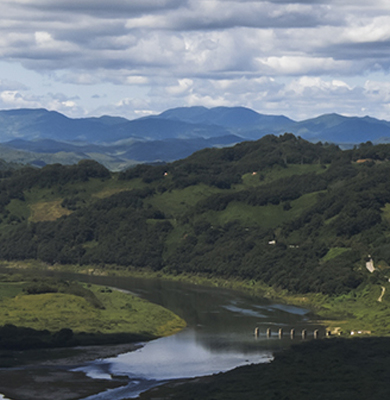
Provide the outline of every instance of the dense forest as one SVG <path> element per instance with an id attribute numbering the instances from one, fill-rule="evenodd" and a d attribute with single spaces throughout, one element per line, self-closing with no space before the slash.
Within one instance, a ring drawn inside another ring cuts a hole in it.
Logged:
<path id="1" fill-rule="evenodd" d="M 29 167 L 0 171 L 0 257 L 5 260 L 37 259 L 48 263 L 111 266 L 118 268 L 148 268 L 176 274 L 184 272 L 259 281 L 297 293 L 320 292 L 327 294 L 341 294 L 355 288 L 368 279 L 379 279 L 379 273 L 368 274 L 364 264 L 370 254 L 383 275 L 390 264 L 390 145 L 374 145 L 368 142 L 344 151 L 335 145 L 324 143 L 313 144 L 291 134 L 278 137 L 270 135 L 254 142 L 245 142 L 230 148 L 202 150 L 185 159 L 169 164 L 137 166 L 121 173 L 112 173 L 95 161 L 83 161 L 74 166 L 50 165 L 40 169 Z"/>

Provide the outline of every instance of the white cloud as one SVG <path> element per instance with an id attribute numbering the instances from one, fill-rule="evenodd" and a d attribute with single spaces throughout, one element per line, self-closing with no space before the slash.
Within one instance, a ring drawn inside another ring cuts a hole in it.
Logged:
<path id="1" fill-rule="evenodd" d="M 7 90 L 0 92 L 0 103 L 1 107 L 9 109 L 10 108 L 32 108 L 39 107 L 41 103 L 39 98 L 27 96 L 25 96 L 18 91 L 14 90 Z"/>
<path id="2" fill-rule="evenodd" d="M 259 66 L 265 73 L 275 75 L 299 75 L 311 73 L 315 71 L 316 74 L 326 74 L 338 70 L 340 71 L 349 67 L 349 62 L 345 61 L 337 61 L 331 58 L 317 58 L 305 56 L 283 56 L 281 57 L 270 57 L 262 59 L 257 59 Z"/>
<path id="3" fill-rule="evenodd" d="M 44 46 L 44 47 L 48 46 L 52 46 L 54 41 L 53 40 L 51 34 L 47 32 L 35 32 L 35 35 L 34 33 L 36 44 L 39 46 Z"/>
<path id="4" fill-rule="evenodd" d="M 382 16 L 375 18 L 366 20 L 364 24 L 361 24 L 361 20 L 357 23 L 351 20 L 351 25 L 346 28 L 345 33 L 345 37 L 346 39 L 356 43 L 375 42 L 380 41 L 386 41 L 390 39 L 390 16 Z"/>
<path id="5" fill-rule="evenodd" d="M 168 87 L 166 89 L 167 94 L 174 96 L 183 95 L 181 94 L 185 93 L 191 92 L 191 89 L 193 85 L 193 81 L 190 79 L 179 79 L 177 85 Z"/>
<path id="6" fill-rule="evenodd" d="M 384 0 L 350 0 L 341 2 L 334 0 L 131 0 L 2 0 L 2 12 L 0 16 L 0 73 L 0 107 L 50 107 L 74 116 L 110 112 L 131 117 L 182 105 L 245 105 L 262 112 L 286 113 L 292 117 L 342 110 L 349 113 L 366 111 L 382 116 L 388 111 L 389 93 L 386 74 L 390 71 L 390 3 Z M 65 98 L 53 97 L 50 93 L 62 93 Z"/>

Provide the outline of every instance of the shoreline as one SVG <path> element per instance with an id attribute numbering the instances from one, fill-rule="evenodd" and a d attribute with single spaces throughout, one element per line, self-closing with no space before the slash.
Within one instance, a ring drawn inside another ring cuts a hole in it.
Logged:
<path id="1" fill-rule="evenodd" d="M 25 365 L 26 367 L 35 366 L 73 367 L 82 365 L 86 363 L 105 358 L 110 358 L 115 357 L 121 354 L 138 350 L 144 346 L 144 342 L 132 343 L 112 345 L 79 346 L 66 349 L 61 348 L 53 349 L 47 349 L 44 356 L 45 360 L 40 361 Z M 69 354 L 69 352 L 77 354 Z"/>
<path id="2" fill-rule="evenodd" d="M 96 346 L 71 349 L 82 353 L 85 349 L 85 353 L 61 358 L 43 361 L 39 365 L 41 369 L 36 371 L 40 393 L 40 397 L 25 397 L 14 388 L 12 392 L 6 392 L 0 383 L 0 391 L 13 400 L 43 400 L 50 399 L 67 400 L 71 398 L 76 398 L 78 392 L 82 386 L 89 389 L 92 395 L 108 389 L 113 385 L 117 387 L 127 384 L 127 378 L 117 377 L 110 381 L 89 378 L 82 373 L 78 375 L 74 372 L 65 373 L 61 369 L 65 370 L 73 365 L 78 365 L 101 358 L 107 358 L 121 353 L 124 345 L 116 346 Z M 329 313 L 327 318 L 323 318 L 320 322 L 326 324 L 342 322 L 341 318 L 337 319 L 337 313 L 334 319 L 330 318 L 336 308 L 327 308 L 332 306 L 332 299 L 327 296 L 311 294 L 307 295 L 291 295 L 286 292 L 280 292 L 272 288 L 265 288 L 260 282 L 252 284 L 248 282 L 233 280 L 228 281 L 220 278 L 208 279 L 206 277 L 188 276 L 173 277 L 162 273 L 150 273 L 143 271 L 116 271 L 112 269 L 103 270 L 98 268 L 86 270 L 74 265 L 72 272 L 77 274 L 90 275 L 122 276 L 180 281 L 184 283 L 212 286 L 239 291 L 250 296 L 264 297 L 272 300 L 307 308 L 312 310 L 312 317 L 321 308 Z M 43 393 L 42 383 L 39 387 L 42 378 L 38 371 L 47 371 L 49 385 L 60 391 L 62 397 L 53 394 L 48 387 L 48 393 Z M 29 375 L 19 376 L 19 381 L 27 382 L 31 388 L 36 387 L 37 383 L 31 382 Z M 65 382 L 67 393 L 61 392 L 60 382 Z M 58 373 L 57 377 L 50 372 L 50 367 L 56 367 Z M 0 370 L 0 382 L 7 380 L 6 376 Z M 41 265 L 47 270 L 60 270 L 60 268 L 52 268 Z M 360 322 L 356 314 L 350 321 Z M 171 384 L 181 386 L 184 381 Z M 69 396 L 69 391 L 75 391 L 73 397 Z M 66 353 L 70 349 L 60 349 Z M 15 371 L 12 379 L 18 376 Z M 111 347 L 104 350 L 100 347 Z M 34 360 L 34 366 L 38 365 Z"/>
<path id="3" fill-rule="evenodd" d="M 203 275 L 196 275 L 183 273 L 178 275 L 174 275 L 160 271 L 152 271 L 147 269 L 143 269 L 118 267 L 114 265 L 107 265 L 103 268 L 96 265 L 89 265 L 83 266 L 70 264 L 62 265 L 57 264 L 51 265 L 35 260 L 28 261 L 8 262 L 3 261 L 3 265 L 4 269 L 66 272 L 86 276 L 117 277 L 147 279 L 158 279 L 192 285 L 200 285 L 237 291 L 256 298 L 263 298 L 281 303 L 309 309 L 311 318 L 316 320 L 328 330 L 332 331 L 340 329 L 340 321 L 343 325 L 346 321 L 345 315 L 340 319 L 340 311 L 337 309 L 332 310 L 332 297 L 318 293 L 293 294 L 281 289 L 271 287 L 260 281 L 218 277 L 210 277 Z M 358 322 L 355 317 L 350 320 Z"/>
<path id="4" fill-rule="evenodd" d="M 364 284 L 348 293 L 332 296 L 313 292 L 302 294 L 295 294 L 279 288 L 271 287 L 260 281 L 215 277 L 210 277 L 202 275 L 194 275 L 183 273 L 178 275 L 174 275 L 160 271 L 139 270 L 135 268 L 125 269 L 119 269 L 112 266 L 107 266 L 103 269 L 96 266 L 88 266 L 62 265 L 49 266 L 41 264 L 41 268 L 57 271 L 65 270 L 78 274 L 89 276 L 128 277 L 150 279 L 158 279 L 186 284 L 220 288 L 237 291 L 256 298 L 263 298 L 280 303 L 309 309 L 310 320 L 315 320 L 334 336 L 352 337 L 351 332 L 364 332 L 363 336 L 381 337 L 390 336 L 390 323 L 386 326 L 379 325 L 374 317 L 368 323 L 365 313 L 371 313 L 374 308 L 380 314 L 378 306 L 386 304 L 386 299 L 378 302 L 379 291 L 383 290 L 384 286 Z"/>
<path id="5" fill-rule="evenodd" d="M 283 304 L 288 304 L 309 309 L 311 319 L 316 320 L 328 331 L 337 336 L 352 337 L 351 332 L 363 332 L 368 335 L 374 337 L 390 336 L 390 322 L 386 324 L 378 323 L 379 319 L 388 319 L 383 307 L 387 302 L 386 295 L 382 302 L 378 302 L 378 297 L 383 289 L 379 286 L 374 284 L 365 284 L 345 294 L 331 296 L 318 293 L 292 294 L 286 290 L 271 287 L 260 281 L 206 276 L 207 275 L 193 275 L 184 273 L 177 275 L 170 274 L 163 271 L 153 271 L 146 269 L 139 269 L 131 267 L 121 267 L 114 265 L 107 265 L 103 267 L 96 265 L 51 265 L 35 260 L 12 262 L 1 261 L 2 267 L 7 270 L 53 271 L 65 272 L 87 276 L 99 276 L 165 280 L 187 284 L 221 288 L 240 292 L 250 296 L 263 298 Z M 374 309 L 378 318 L 367 319 L 365 315 L 370 315 Z M 386 285 L 390 291 L 390 283 Z"/>
<path id="6" fill-rule="evenodd" d="M 12 368 L 0 369 L 0 393 L 10 400 L 68 400 L 72 398 L 82 398 L 111 389 L 127 385 L 129 381 L 127 377 L 114 376 L 110 379 L 100 379 L 90 378 L 83 372 L 70 370 L 98 359 L 114 357 L 124 353 L 137 350 L 143 347 L 143 343 L 129 343 L 127 344 L 100 346 L 83 346 L 66 349 L 51 349 L 42 351 L 30 350 L 23 356 L 30 357 L 30 362 L 18 368 Z"/>

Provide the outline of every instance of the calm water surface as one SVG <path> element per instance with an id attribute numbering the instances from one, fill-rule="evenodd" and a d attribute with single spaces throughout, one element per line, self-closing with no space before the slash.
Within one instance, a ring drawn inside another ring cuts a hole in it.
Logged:
<path id="1" fill-rule="evenodd" d="M 170 309 L 187 321 L 188 327 L 178 334 L 146 343 L 141 349 L 112 358 L 95 361 L 77 369 L 86 372 L 90 377 L 111 379 L 111 374 L 129 376 L 129 386 L 111 390 L 86 398 L 90 400 L 118 400 L 137 397 L 139 393 L 158 385 L 175 379 L 202 376 L 229 370 L 242 365 L 271 361 L 274 351 L 291 344 L 290 331 L 294 327 L 297 333 L 294 341 L 301 341 L 300 332 L 304 329 L 308 329 L 308 340 L 312 337 L 314 329 L 319 327 L 310 323 L 306 315 L 309 311 L 300 308 L 272 303 L 264 299 L 257 299 L 229 290 L 156 280 L 127 278 L 83 277 L 83 281 L 101 284 L 127 290 L 141 297 Z M 265 333 L 268 327 L 274 330 L 270 339 Z M 285 332 L 281 340 L 278 335 L 278 328 L 282 328 Z M 254 330 L 258 326 L 260 330 L 259 338 L 254 336 Z"/>

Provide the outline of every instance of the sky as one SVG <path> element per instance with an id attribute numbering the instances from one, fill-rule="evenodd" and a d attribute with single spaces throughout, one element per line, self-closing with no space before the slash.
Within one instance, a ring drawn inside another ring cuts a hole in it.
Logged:
<path id="1" fill-rule="evenodd" d="M 390 121 L 390 2 L 386 0 L 271 0 L 267 1 L 229 0 L 0 0 L 0 109 L 39 108 L 55 110 L 73 118 L 107 115 L 120 116 L 131 119 L 161 112 L 169 108 L 187 106 L 244 106 L 265 114 L 286 115 L 296 121 L 334 112 L 345 115 L 370 116 Z"/>

